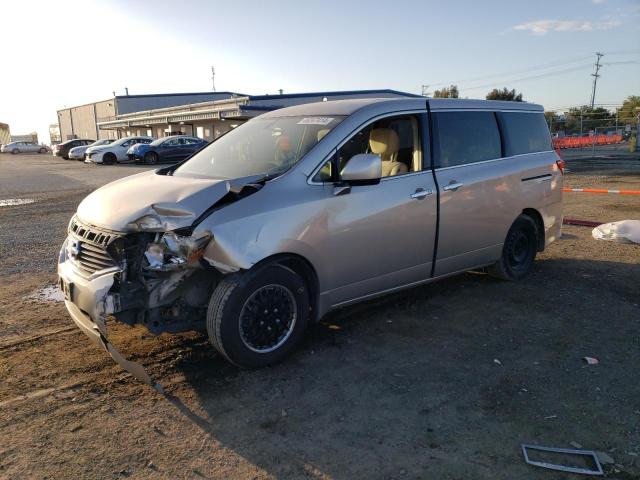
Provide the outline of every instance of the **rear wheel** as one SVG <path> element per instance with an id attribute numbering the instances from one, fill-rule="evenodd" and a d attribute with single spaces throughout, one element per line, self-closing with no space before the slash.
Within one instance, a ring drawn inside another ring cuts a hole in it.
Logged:
<path id="1" fill-rule="evenodd" d="M 500 260 L 493 265 L 489 267 L 488 272 L 493 276 L 507 280 L 519 280 L 528 274 L 534 262 L 537 251 L 537 228 L 535 223 L 528 215 L 520 215 L 513 223 L 507 235 Z"/>
<path id="2" fill-rule="evenodd" d="M 111 153 L 108 153 L 104 155 L 103 159 L 103 163 L 106 165 L 111 165 L 115 163 L 117 159 L 116 159 L 115 155 Z"/>
<path id="3" fill-rule="evenodd" d="M 144 156 L 144 162 L 149 165 L 152 165 L 158 163 L 158 154 L 155 152 L 147 152 Z"/>
<path id="4" fill-rule="evenodd" d="M 40 148 L 42 149 L 39 149 L 38 153 L 42 154 L 47 153 L 47 150 L 44 148 Z"/>
<path id="5" fill-rule="evenodd" d="M 11 153 L 13 154 L 17 154 L 21 152 L 16 148 L 15 148 L 13 149 L 12 149 Z"/>
<path id="6" fill-rule="evenodd" d="M 305 330 L 308 317 L 309 305 L 308 293 L 305 282 L 298 274 L 288 268 L 278 265 L 271 265 L 254 272 L 248 272 L 242 275 L 231 275 L 223 278 L 212 294 L 207 313 L 207 331 L 211 342 L 216 349 L 231 362 L 241 367 L 258 368 L 279 362 L 289 355 L 299 342 Z"/>

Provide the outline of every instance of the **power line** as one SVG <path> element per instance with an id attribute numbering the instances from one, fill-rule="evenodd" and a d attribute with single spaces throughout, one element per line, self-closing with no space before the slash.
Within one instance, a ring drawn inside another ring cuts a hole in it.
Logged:
<path id="1" fill-rule="evenodd" d="M 456 85 L 505 76 L 534 71 L 544 70 L 560 66 L 564 66 L 574 64 L 591 58 L 593 55 L 586 55 L 586 56 L 566 58 L 567 59 L 531 66 L 526 68 L 507 71 L 499 73 L 488 75 L 457 80 L 445 82 L 436 83 L 429 85 L 432 87 L 446 86 L 454 84 Z M 619 51 L 607 52 L 607 56 L 629 55 L 640 54 L 640 50 L 617 50 Z M 632 61 L 610 62 L 602 65 L 624 64 L 639 63 Z M 487 88 L 483 86 L 481 87 L 470 87 L 467 89 L 478 88 Z M 555 72 L 547 72 L 552 75 Z M 495 83 L 507 83 L 502 81 Z"/>
<path id="2" fill-rule="evenodd" d="M 590 58 L 591 58 L 591 55 L 558 61 L 532 66 L 526 68 L 507 71 L 490 75 L 483 76 L 464 79 L 454 81 L 431 84 L 430 87 L 454 84 L 466 83 L 500 77 L 506 75 L 511 75 L 533 71 L 543 70 L 545 69 L 581 62 Z"/>
<path id="3" fill-rule="evenodd" d="M 509 84 L 528 80 L 547 77 L 559 75 L 589 68 L 591 65 L 583 65 L 581 66 L 575 67 L 537 75 L 508 80 L 503 80 L 497 81 L 487 84 L 476 86 L 470 87 L 466 87 L 465 90 L 473 90 L 477 89 L 494 87 L 499 84 Z"/>
<path id="4" fill-rule="evenodd" d="M 600 76 L 599 73 L 598 73 L 601 67 L 600 61 L 602 56 L 604 56 L 604 54 L 596 51 L 597 59 L 595 66 L 595 73 L 592 74 L 593 78 L 594 76 L 593 85 L 591 99 L 590 104 L 591 102 L 591 108 L 593 108 L 595 100 L 597 81 Z"/>

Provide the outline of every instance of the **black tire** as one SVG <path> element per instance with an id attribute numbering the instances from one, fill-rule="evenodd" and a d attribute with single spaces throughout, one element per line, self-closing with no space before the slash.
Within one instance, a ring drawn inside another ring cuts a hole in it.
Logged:
<path id="1" fill-rule="evenodd" d="M 17 149 L 15 148 L 10 152 L 15 155 L 15 154 L 19 154 L 21 152 Z"/>
<path id="2" fill-rule="evenodd" d="M 155 152 L 147 152 L 144 156 L 144 163 L 148 165 L 153 165 L 158 163 L 158 154 Z"/>
<path id="3" fill-rule="evenodd" d="M 278 265 L 270 265 L 253 272 L 229 275 L 223 278 L 212 294 L 207 313 L 207 330 L 211 343 L 227 360 L 238 366 L 248 368 L 259 368 L 279 362 L 289 355 L 299 342 L 306 328 L 309 312 L 308 290 L 305 281 L 296 273 L 288 268 Z M 282 319 L 283 313 L 286 320 Z"/>
<path id="4" fill-rule="evenodd" d="M 519 215 L 510 228 L 504 243 L 502 254 L 500 260 L 488 268 L 488 273 L 495 277 L 511 281 L 520 280 L 528 274 L 533 264 L 537 252 L 538 238 L 537 226 L 533 219 L 526 215 Z"/>
<path id="5" fill-rule="evenodd" d="M 106 165 L 110 165 L 115 164 L 117 160 L 114 154 L 110 153 L 106 153 L 103 158 L 103 163 Z"/>
<path id="6" fill-rule="evenodd" d="M 38 152 L 39 154 L 43 154 L 48 152 L 47 151 L 45 148 L 41 148 Z"/>

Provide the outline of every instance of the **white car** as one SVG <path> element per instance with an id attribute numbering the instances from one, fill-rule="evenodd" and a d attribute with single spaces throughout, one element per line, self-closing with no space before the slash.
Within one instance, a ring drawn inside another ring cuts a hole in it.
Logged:
<path id="1" fill-rule="evenodd" d="M 107 145 L 89 147 L 86 152 L 85 163 L 92 163 L 113 164 L 117 162 L 128 160 L 127 151 L 131 146 L 140 143 L 151 143 L 154 139 L 153 137 L 143 136 L 133 136 L 119 139 Z"/>
<path id="2" fill-rule="evenodd" d="M 76 147 L 70 149 L 68 155 L 69 159 L 80 160 L 84 160 L 86 152 L 90 147 L 107 145 L 115 141 L 113 139 L 102 139 L 88 145 L 84 145 Z"/>
<path id="3" fill-rule="evenodd" d="M 46 146 L 31 142 L 16 141 L 2 146 L 0 150 L 1 153 L 10 153 L 14 154 L 23 153 L 44 153 L 48 152 L 48 148 Z"/>

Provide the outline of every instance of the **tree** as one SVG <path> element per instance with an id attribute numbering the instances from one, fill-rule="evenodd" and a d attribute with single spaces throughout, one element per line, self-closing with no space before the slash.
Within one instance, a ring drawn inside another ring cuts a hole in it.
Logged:
<path id="1" fill-rule="evenodd" d="M 551 132 L 553 132 L 564 129 L 560 123 L 560 117 L 553 111 L 545 111 L 544 115 L 548 125 Z"/>
<path id="2" fill-rule="evenodd" d="M 592 108 L 586 105 L 584 106 L 571 108 L 565 115 L 564 130 L 568 133 L 586 133 L 597 128 L 611 127 L 615 122 L 614 117 L 610 111 L 605 108 L 599 107 Z"/>
<path id="3" fill-rule="evenodd" d="M 633 125 L 637 123 L 637 117 L 639 113 L 640 115 L 640 110 L 636 110 L 636 108 L 640 108 L 640 96 L 629 96 L 623 103 L 618 112 L 618 125 L 623 126 L 627 124 Z"/>
<path id="4" fill-rule="evenodd" d="M 445 87 L 439 90 L 435 90 L 433 97 L 436 98 L 459 98 L 459 93 L 457 85 L 452 85 L 449 87 Z"/>
<path id="5" fill-rule="evenodd" d="M 523 102 L 523 97 L 522 93 L 516 93 L 516 89 L 509 90 L 506 87 L 501 90 L 495 88 L 487 94 L 486 99 L 489 100 L 501 100 Z"/>

